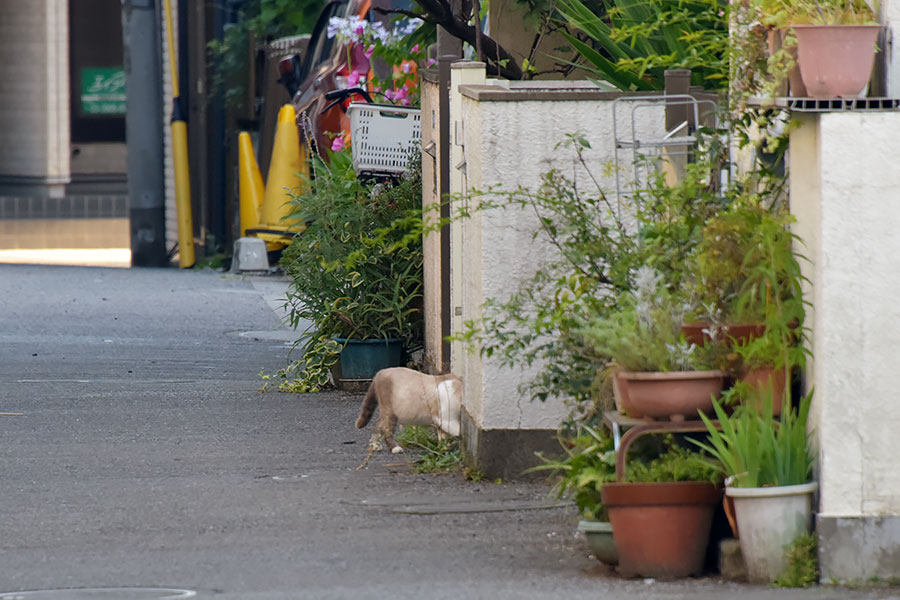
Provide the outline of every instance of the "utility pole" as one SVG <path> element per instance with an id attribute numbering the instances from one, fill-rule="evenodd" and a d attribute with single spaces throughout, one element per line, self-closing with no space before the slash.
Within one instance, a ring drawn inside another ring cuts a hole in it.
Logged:
<path id="1" fill-rule="evenodd" d="M 126 125 L 128 186 L 132 259 L 132 267 L 158 267 L 167 265 L 167 255 L 165 243 L 165 209 L 163 147 L 163 114 L 159 35 L 159 15 L 155 0 L 122 0 L 122 13 L 127 102 Z"/>

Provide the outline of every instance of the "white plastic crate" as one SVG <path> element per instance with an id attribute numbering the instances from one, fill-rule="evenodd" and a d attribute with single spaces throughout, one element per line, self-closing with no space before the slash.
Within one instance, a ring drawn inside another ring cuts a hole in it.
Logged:
<path id="1" fill-rule="evenodd" d="M 405 170 L 410 156 L 410 151 L 420 143 L 421 135 L 421 120 L 420 109 L 378 104 L 350 103 L 348 110 L 351 126 L 351 143 L 354 170 L 358 173 L 385 174 L 389 175 L 400 174 Z"/>

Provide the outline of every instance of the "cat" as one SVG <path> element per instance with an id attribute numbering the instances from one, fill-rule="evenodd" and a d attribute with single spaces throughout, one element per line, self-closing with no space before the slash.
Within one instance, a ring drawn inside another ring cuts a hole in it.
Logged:
<path id="1" fill-rule="evenodd" d="M 458 437 L 460 433 L 460 418 L 463 390 L 462 381 L 454 374 L 432 376 L 405 367 L 391 367 L 377 372 L 365 395 L 356 424 L 357 429 L 365 428 L 378 405 L 379 415 L 369 447 L 373 450 L 381 450 L 378 439 L 381 435 L 393 454 L 402 453 L 403 449 L 395 440 L 393 436 L 398 424 L 409 425 L 433 425 L 437 427 L 439 440 L 447 435 Z"/>

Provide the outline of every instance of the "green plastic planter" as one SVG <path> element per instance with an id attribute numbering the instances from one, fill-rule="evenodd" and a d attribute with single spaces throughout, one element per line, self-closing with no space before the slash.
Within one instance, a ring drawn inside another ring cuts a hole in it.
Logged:
<path id="1" fill-rule="evenodd" d="M 401 366 L 402 342 L 396 339 L 375 339 L 363 340 L 340 338 L 333 338 L 344 346 L 339 359 L 339 377 L 343 380 L 371 380 L 379 370 L 390 367 Z"/>

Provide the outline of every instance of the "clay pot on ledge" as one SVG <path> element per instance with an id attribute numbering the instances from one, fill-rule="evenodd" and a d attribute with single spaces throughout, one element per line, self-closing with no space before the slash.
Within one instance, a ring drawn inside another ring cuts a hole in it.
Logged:
<path id="1" fill-rule="evenodd" d="M 608 509 L 619 560 L 619 572 L 625 576 L 641 576 L 665 579 L 697 575 L 702 572 L 715 507 L 721 500 L 722 492 L 708 482 L 678 482 L 674 483 L 606 483 L 602 490 L 602 501 Z"/>
<path id="2" fill-rule="evenodd" d="M 797 39 L 797 62 L 803 82 L 810 97 L 817 98 L 855 98 L 865 94 L 874 63 L 876 43 L 881 29 L 881 25 L 793 25 L 793 29 Z"/>
<path id="3" fill-rule="evenodd" d="M 667 418 L 673 421 L 680 421 L 698 419 L 698 410 L 709 414 L 712 410 L 712 398 L 720 395 L 724 386 L 725 372 L 716 370 L 704 371 L 662 372 L 634 372 L 622 371 L 616 375 L 619 393 L 624 395 L 620 411 L 624 409 L 630 416 L 638 418 L 645 417 L 656 419 Z"/>

